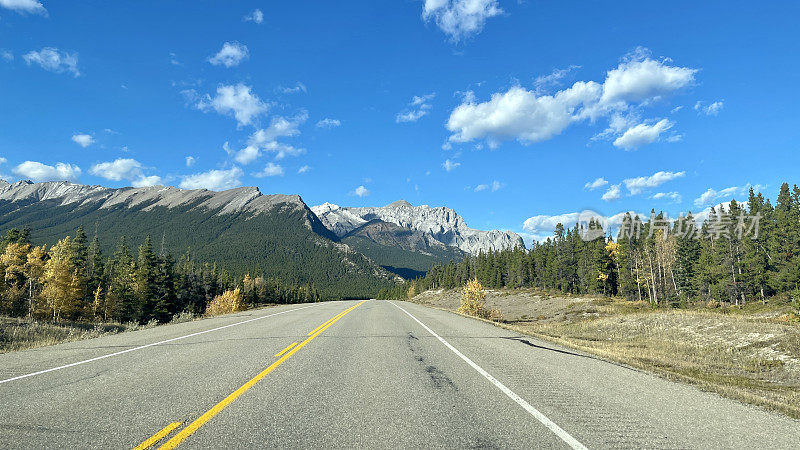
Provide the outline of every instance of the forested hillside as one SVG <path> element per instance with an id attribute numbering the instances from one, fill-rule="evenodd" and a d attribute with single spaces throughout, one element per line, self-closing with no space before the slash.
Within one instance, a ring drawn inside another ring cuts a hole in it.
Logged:
<path id="1" fill-rule="evenodd" d="M 600 237 L 588 241 L 581 239 L 581 229 L 558 226 L 554 236 L 534 245 L 528 252 L 522 249 L 483 253 L 459 262 L 436 267 L 414 283 L 413 290 L 419 291 L 434 288 L 456 288 L 475 276 L 485 285 L 492 288 L 529 286 L 569 293 L 619 295 L 632 300 L 645 300 L 657 305 L 672 304 L 695 300 L 727 302 L 737 304 L 780 296 L 800 302 L 800 188 L 784 183 L 774 205 L 751 188 L 746 205 L 731 201 L 728 207 L 712 209 L 707 219 L 695 227 L 692 216 L 664 224 L 662 215 L 641 223 L 629 217 L 628 223 L 640 227 L 638 235 L 622 231 L 616 238 Z"/>
<path id="2" fill-rule="evenodd" d="M 26 316 L 57 321 L 67 320 L 145 323 L 152 320 L 164 322 L 181 313 L 204 314 L 210 303 L 235 297 L 242 307 L 268 303 L 291 303 L 320 301 L 320 293 L 311 285 L 287 285 L 278 280 L 247 274 L 239 278 L 209 262 L 200 262 L 187 253 L 177 260 L 162 248 L 155 248 L 148 235 L 135 251 L 124 236 L 111 254 L 104 253 L 97 238 L 88 244 L 84 229 L 79 228 L 73 237 L 65 236 L 50 248 L 32 245 L 29 229 L 14 229 L 8 230 L 0 242 L 0 272 L 3 276 L 0 286 L 0 314 L 22 317 Z"/>
<path id="3" fill-rule="evenodd" d="M 106 254 L 114 252 L 123 236 L 140 243 L 148 235 L 168 252 L 179 255 L 188 250 L 197 260 L 214 262 L 233 276 L 256 273 L 289 285 L 313 284 L 324 298 L 373 297 L 378 290 L 393 285 L 392 276 L 359 253 L 331 240 L 337 238 L 324 227 L 298 196 L 264 196 L 256 191 L 225 192 L 187 191 L 173 188 L 111 189 L 59 183 L 26 184 L 22 182 L 7 187 L 0 201 L 0 230 L 30 228 L 32 242 L 52 246 L 82 225 L 90 236 L 97 236 L 99 248 Z M 65 197 L 61 191 L 96 189 L 89 194 L 71 194 L 76 198 Z M 263 198 L 267 206 L 247 207 Z M 174 201 L 171 196 L 183 196 Z M 32 192 L 34 188 L 45 193 Z"/>

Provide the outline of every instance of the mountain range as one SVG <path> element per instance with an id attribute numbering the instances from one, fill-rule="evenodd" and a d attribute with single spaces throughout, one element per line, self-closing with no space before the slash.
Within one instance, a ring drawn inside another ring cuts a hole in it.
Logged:
<path id="1" fill-rule="evenodd" d="M 255 187 L 244 187 L 224 191 L 186 190 L 173 187 L 110 188 L 62 182 L 37 183 L 22 181 L 11 184 L 0 180 L 0 231 L 15 227 L 30 227 L 35 242 L 50 245 L 82 225 L 90 236 L 96 235 L 104 252 L 110 255 L 123 235 L 135 244 L 149 235 L 173 254 L 190 251 L 199 260 L 212 261 L 234 274 L 256 273 L 294 283 L 312 283 L 327 297 L 368 297 L 404 278 L 418 277 L 433 265 L 461 259 L 466 254 L 522 245 L 522 238 L 511 232 L 472 230 L 453 209 L 417 206 L 401 201 L 379 208 L 345 208 L 328 203 L 309 208 L 299 195 L 264 195 Z"/>

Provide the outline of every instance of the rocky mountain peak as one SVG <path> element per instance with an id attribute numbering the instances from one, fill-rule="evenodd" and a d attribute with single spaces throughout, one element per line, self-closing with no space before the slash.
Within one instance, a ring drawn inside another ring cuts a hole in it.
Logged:
<path id="1" fill-rule="evenodd" d="M 506 249 L 524 245 L 521 237 L 513 232 L 495 230 L 487 231 L 476 230 L 468 227 L 462 217 L 453 210 L 445 207 L 413 206 L 406 201 L 400 200 L 384 207 L 342 207 L 327 203 L 311 208 L 325 226 L 338 236 L 341 237 L 371 221 L 378 220 L 394 224 L 406 230 L 419 231 L 445 245 L 455 247 L 472 254 L 476 254 L 482 251 Z"/>
<path id="2" fill-rule="evenodd" d="M 388 205 L 387 204 L 387 208 L 413 208 L 413 207 L 410 203 L 405 200 L 400 200 L 396 201 Z"/>

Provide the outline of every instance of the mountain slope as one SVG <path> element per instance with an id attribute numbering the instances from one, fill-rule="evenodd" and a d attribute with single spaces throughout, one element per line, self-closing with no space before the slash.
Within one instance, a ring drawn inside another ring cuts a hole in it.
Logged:
<path id="1" fill-rule="evenodd" d="M 325 226 L 338 236 L 343 237 L 354 230 L 375 219 L 394 224 L 403 229 L 420 232 L 444 245 L 454 247 L 471 254 L 476 254 L 481 251 L 498 250 L 524 245 L 521 237 L 513 232 L 496 230 L 486 231 L 476 230 L 468 227 L 462 217 L 453 210 L 445 207 L 432 207 L 425 205 L 415 207 L 405 201 L 401 200 L 384 207 L 342 207 L 329 203 L 322 204 L 311 208 Z"/>
<path id="2" fill-rule="evenodd" d="M 370 297 L 380 288 L 391 284 L 391 275 L 358 252 L 343 244 L 326 228 L 298 195 L 264 195 L 256 188 L 241 188 L 218 192 L 203 190 L 184 190 L 172 187 L 121 188 L 115 189 L 62 182 L 34 183 L 24 181 L 12 184 L 0 184 L 0 230 L 26 226 L 31 228 L 34 241 L 52 245 L 60 238 L 82 225 L 91 237 L 96 231 L 105 254 L 109 255 L 123 235 L 136 245 L 149 234 L 157 244 L 163 240 L 166 250 L 179 254 L 189 249 L 200 260 L 213 261 L 234 274 L 240 275 L 246 272 L 259 273 L 289 282 L 312 283 L 327 297 Z"/>
<path id="3" fill-rule="evenodd" d="M 404 278 L 416 278 L 421 276 L 434 265 L 447 263 L 452 260 L 461 260 L 466 254 L 457 248 L 444 245 L 422 231 L 405 229 L 395 224 L 375 219 L 351 231 L 340 240 L 365 255 L 389 271 L 397 274 Z"/>

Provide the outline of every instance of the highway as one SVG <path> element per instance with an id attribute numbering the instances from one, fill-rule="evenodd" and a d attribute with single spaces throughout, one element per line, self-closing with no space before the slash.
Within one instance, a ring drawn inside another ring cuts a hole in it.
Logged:
<path id="1" fill-rule="evenodd" d="M 800 440 L 800 422 L 693 388 L 578 353 L 469 318 L 405 302 L 370 300 L 279 306 L 0 355 L 0 447 L 9 448 L 511 448 L 795 448 Z"/>

